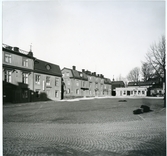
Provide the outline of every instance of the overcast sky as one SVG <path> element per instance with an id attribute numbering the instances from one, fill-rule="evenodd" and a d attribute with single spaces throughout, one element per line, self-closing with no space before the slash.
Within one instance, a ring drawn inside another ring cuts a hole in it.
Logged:
<path id="1" fill-rule="evenodd" d="M 113 74 L 116 79 L 120 74 L 124 77 L 126 77 L 130 70 L 135 67 L 141 67 L 141 61 L 145 61 L 145 56 L 151 44 L 158 41 L 162 35 L 165 35 L 165 1 L 81 1 L 38 1 L 34 2 L 30 1 L 25 2 L 17 1 L 4 1 L 2 4 L 2 34 L 2 42 L 9 45 L 18 47 L 23 50 L 30 51 L 30 45 L 32 42 L 32 50 L 36 58 L 40 59 L 59 65 L 61 69 L 65 67 L 71 68 L 74 64 L 79 71 L 84 69 L 101 74 L 108 78 L 113 79 Z"/>

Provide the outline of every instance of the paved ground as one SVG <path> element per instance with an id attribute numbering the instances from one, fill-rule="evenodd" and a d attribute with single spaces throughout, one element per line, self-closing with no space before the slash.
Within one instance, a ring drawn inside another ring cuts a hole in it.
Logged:
<path id="1" fill-rule="evenodd" d="M 163 100 L 159 99 L 126 99 L 126 102 L 119 102 L 120 99 L 98 99 L 75 101 L 49 102 L 42 102 L 25 104 L 9 105 L 4 106 L 3 111 L 3 154 L 7 156 L 38 156 L 46 156 L 48 155 L 57 156 L 110 156 L 166 156 L 166 109 L 163 109 Z M 132 111 L 140 106 L 142 104 L 146 104 L 151 107 L 152 111 L 151 112 L 139 115 L 133 115 Z"/>

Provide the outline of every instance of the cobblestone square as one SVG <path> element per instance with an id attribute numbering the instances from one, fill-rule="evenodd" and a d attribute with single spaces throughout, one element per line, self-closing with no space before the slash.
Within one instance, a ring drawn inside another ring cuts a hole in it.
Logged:
<path id="1" fill-rule="evenodd" d="M 81 156 L 155 156 L 166 156 L 166 110 L 163 106 L 163 99 L 149 98 L 141 98 L 137 99 L 131 98 L 126 99 L 125 102 L 119 102 L 120 99 L 116 98 L 96 98 L 94 99 L 86 99 L 70 101 L 59 101 L 55 102 L 53 101 L 45 102 L 29 103 L 6 105 L 3 106 L 3 155 L 6 156 Z M 133 110 L 138 108 L 143 104 L 150 106 L 152 111 L 138 115 L 133 115 Z"/>

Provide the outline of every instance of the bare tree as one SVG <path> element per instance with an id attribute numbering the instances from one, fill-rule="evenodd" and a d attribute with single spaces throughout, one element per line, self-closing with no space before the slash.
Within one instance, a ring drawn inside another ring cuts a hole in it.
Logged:
<path id="1" fill-rule="evenodd" d="M 147 54 L 146 55 L 146 59 L 148 63 L 148 65 L 149 63 L 154 71 L 155 75 L 155 76 L 159 76 L 157 77 L 162 78 L 164 79 L 165 75 L 165 64 L 166 50 L 165 37 L 163 36 L 162 35 L 161 39 L 158 44 L 154 43 L 155 44 L 151 45 L 149 50 Z"/>
<path id="2" fill-rule="evenodd" d="M 128 80 L 131 81 L 138 82 L 139 81 L 140 69 L 139 67 L 136 67 L 132 69 L 129 73 L 127 77 Z"/>
<path id="3" fill-rule="evenodd" d="M 143 81 L 147 81 L 148 79 L 153 77 L 154 73 L 153 74 L 153 69 L 150 63 L 144 62 L 142 62 L 141 74 L 143 77 Z"/>
<path id="4" fill-rule="evenodd" d="M 164 84 L 166 84 L 166 45 L 165 36 L 162 36 L 159 42 L 158 43 L 154 43 L 154 44 L 150 46 L 150 49 L 146 55 L 146 58 L 148 62 L 152 67 L 154 71 L 156 77 L 162 78 L 164 80 Z M 164 101 L 164 107 L 166 107 L 166 88 L 165 86 Z"/>

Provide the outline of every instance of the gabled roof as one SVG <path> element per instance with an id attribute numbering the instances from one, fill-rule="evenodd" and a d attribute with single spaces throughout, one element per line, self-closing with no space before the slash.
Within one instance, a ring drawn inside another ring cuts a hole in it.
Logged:
<path id="1" fill-rule="evenodd" d="M 69 78 L 71 78 L 83 80 L 88 80 L 88 78 L 86 74 L 87 73 L 82 72 L 72 69 L 64 67 L 62 70 L 66 69 L 71 71 L 72 75 L 73 76 Z"/>
<path id="2" fill-rule="evenodd" d="M 34 71 L 37 72 L 38 72 L 51 75 L 58 76 L 62 76 L 60 68 L 58 65 L 43 61 L 43 60 L 36 59 L 34 62 Z"/>
<path id="3" fill-rule="evenodd" d="M 86 74 L 87 73 L 81 72 L 79 72 L 79 74 L 81 78 L 81 79 L 86 80 L 88 80 L 88 78 Z M 82 77 L 81 75 L 82 73 Z"/>

